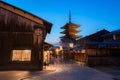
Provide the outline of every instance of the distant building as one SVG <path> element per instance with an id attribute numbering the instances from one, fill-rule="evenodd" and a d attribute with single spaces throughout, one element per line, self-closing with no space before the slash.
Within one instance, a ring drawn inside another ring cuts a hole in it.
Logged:
<path id="1" fill-rule="evenodd" d="M 49 50 L 52 46 L 53 48 L 53 45 L 47 42 L 44 42 L 44 50 Z"/>
<path id="2" fill-rule="evenodd" d="M 61 37 L 60 36 L 61 40 L 60 44 L 63 48 L 64 49 L 69 49 L 69 48 L 74 46 L 74 43 L 77 41 L 75 40 L 79 38 L 82 36 L 75 35 L 80 32 L 81 32 L 81 30 L 77 30 L 78 27 L 79 29 L 80 25 L 75 24 L 71 22 L 71 13 L 69 13 L 69 22 L 67 23 L 62 27 L 60 28 L 65 30 L 60 33 L 65 35 Z"/>
<path id="3" fill-rule="evenodd" d="M 44 66 L 51 64 L 50 63 L 50 56 L 52 52 L 52 51 L 49 49 L 53 47 L 53 45 L 49 43 L 45 42 L 44 43 L 44 55 L 43 53 L 44 58 L 43 63 L 44 61 Z"/>
<path id="4" fill-rule="evenodd" d="M 43 68 L 43 47 L 45 38 L 48 32 L 49 33 L 50 33 L 52 25 L 51 23 L 45 20 L 30 13 L 14 6 L 9 4 L 2 1 L 0 1 L 0 69 L 37 69 L 42 70 Z"/>

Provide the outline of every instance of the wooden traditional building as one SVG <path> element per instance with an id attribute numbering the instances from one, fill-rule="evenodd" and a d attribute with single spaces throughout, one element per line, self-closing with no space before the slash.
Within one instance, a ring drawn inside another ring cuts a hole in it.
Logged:
<path id="1" fill-rule="evenodd" d="M 100 47 L 102 48 L 108 49 L 108 51 L 106 53 L 108 52 L 109 56 L 120 57 L 120 29 L 117 30 L 113 31 L 107 34 L 103 35 L 104 39 L 104 41 L 105 42 L 101 43 L 105 45 Z"/>
<path id="2" fill-rule="evenodd" d="M 82 47 L 80 49 L 82 50 L 83 49 L 87 52 L 88 56 L 97 56 L 98 55 L 97 52 L 96 52 L 99 47 L 99 44 L 104 41 L 104 39 L 103 35 L 107 34 L 108 33 L 110 32 L 104 29 L 102 30 L 101 30 L 95 33 L 88 36 L 82 38 L 78 40 L 76 44 L 80 44 L 78 45 Z"/>
<path id="3" fill-rule="evenodd" d="M 51 23 L 43 19 L 28 12 L 19 8 L 9 4 L 2 1 L 0 1 L 0 69 L 37 69 L 42 70 L 43 68 L 43 47 L 45 38 L 48 32 L 49 33 L 50 33 L 52 25 Z"/>
<path id="4" fill-rule="evenodd" d="M 97 65 L 101 66 L 105 65 L 104 66 L 112 65 L 110 66 L 115 65 L 113 66 L 118 65 L 120 65 L 120 30 L 117 30 L 110 32 L 104 29 L 104 30 L 99 31 L 91 35 L 85 37 L 78 40 L 77 43 L 81 46 L 80 49 L 81 50 L 85 50 L 85 52 L 87 56 L 87 60 L 89 65 L 92 66 L 97 66 Z"/>

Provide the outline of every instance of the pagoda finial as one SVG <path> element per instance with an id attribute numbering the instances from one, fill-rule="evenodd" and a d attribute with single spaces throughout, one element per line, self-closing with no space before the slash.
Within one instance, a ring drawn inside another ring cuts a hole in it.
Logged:
<path id="1" fill-rule="evenodd" d="M 71 23 L 71 11 L 69 9 L 69 23 Z"/>

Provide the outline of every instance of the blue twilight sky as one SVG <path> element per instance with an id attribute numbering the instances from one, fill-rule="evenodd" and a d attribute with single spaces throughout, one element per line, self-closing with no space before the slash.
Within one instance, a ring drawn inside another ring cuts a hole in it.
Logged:
<path id="1" fill-rule="evenodd" d="M 77 35 L 82 35 L 83 37 L 94 33 L 97 31 L 104 29 L 111 31 L 115 30 L 120 29 L 120 0 L 2 0 L 16 6 L 20 8 L 36 15 L 52 23 L 53 25 L 51 33 L 47 35 L 46 41 L 53 44 L 59 43 L 60 39 L 58 38 L 63 35 L 60 34 L 60 32 L 64 30 L 59 29 L 68 22 L 69 18 L 68 19 L 69 10 L 71 10 L 72 18 L 72 22 L 78 24 L 82 25 L 81 26 L 78 30 L 83 30 Z"/>

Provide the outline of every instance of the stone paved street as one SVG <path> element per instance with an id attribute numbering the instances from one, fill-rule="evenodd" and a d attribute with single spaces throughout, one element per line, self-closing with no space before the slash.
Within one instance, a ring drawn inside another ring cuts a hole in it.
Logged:
<path id="1" fill-rule="evenodd" d="M 70 62 L 72 61 L 69 62 L 60 64 L 60 63 L 54 65 L 50 65 L 49 68 L 47 65 L 46 70 L 52 70 L 52 72 L 44 74 L 42 74 L 34 76 L 24 79 L 25 80 L 113 80 L 112 77 L 112 76 L 102 72 L 96 70 L 88 67 L 86 67 L 80 64 L 76 64 L 75 62 Z"/>
<path id="2" fill-rule="evenodd" d="M 114 80 L 112 78 L 114 77 L 110 75 L 109 75 L 106 73 L 104 73 L 92 68 L 84 66 L 84 64 L 83 63 L 79 63 L 79 64 L 73 61 L 67 61 L 69 62 L 59 63 L 55 63 L 54 65 L 50 65 L 43 68 L 45 69 L 42 71 L 0 71 L 0 80 Z"/>
<path id="3" fill-rule="evenodd" d="M 95 67 L 95 69 L 99 70 L 108 74 L 113 75 L 115 80 L 120 80 L 120 67 L 118 66 L 114 66 L 110 67 Z"/>

